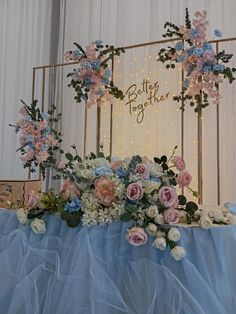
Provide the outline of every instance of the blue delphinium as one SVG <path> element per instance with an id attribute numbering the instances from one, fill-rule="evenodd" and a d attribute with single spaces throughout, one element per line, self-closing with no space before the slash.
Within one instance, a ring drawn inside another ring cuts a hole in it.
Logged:
<path id="1" fill-rule="evenodd" d="M 102 166 L 100 166 L 96 168 L 95 171 L 95 175 L 96 177 L 105 176 L 111 174 L 113 172 L 111 168 L 109 168 Z"/>
<path id="2" fill-rule="evenodd" d="M 189 80 L 187 79 L 186 78 L 183 82 L 183 86 L 186 90 L 188 88 L 189 84 Z"/>
<path id="3" fill-rule="evenodd" d="M 102 82 L 103 84 L 108 85 L 109 83 L 109 79 L 107 77 L 103 77 Z"/>
<path id="4" fill-rule="evenodd" d="M 215 36 L 219 38 L 222 37 L 222 34 L 220 30 L 218 29 L 214 30 L 214 32 Z"/>
<path id="5" fill-rule="evenodd" d="M 213 71 L 220 72 L 222 72 L 225 68 L 226 67 L 222 64 L 214 64 L 213 67 Z"/>
<path id="6" fill-rule="evenodd" d="M 194 48 L 193 52 L 193 56 L 194 55 L 198 57 L 202 55 L 203 51 L 203 49 L 198 47 L 196 48 Z"/>
<path id="7" fill-rule="evenodd" d="M 29 134 L 26 139 L 28 143 L 29 142 L 33 142 L 34 140 L 34 136 L 31 134 Z"/>
<path id="8" fill-rule="evenodd" d="M 177 62 L 184 62 L 186 60 L 186 56 L 184 55 L 182 55 L 178 57 Z"/>
<path id="9" fill-rule="evenodd" d="M 204 51 L 207 50 L 212 50 L 212 44 L 208 42 L 205 42 L 203 45 L 203 49 Z"/>
<path id="10" fill-rule="evenodd" d="M 84 81 L 84 85 L 87 85 L 85 86 L 90 85 L 91 85 L 91 79 L 89 78 L 85 78 Z"/>
<path id="11" fill-rule="evenodd" d="M 198 31 L 196 29 L 192 28 L 190 32 L 190 36 L 194 38 L 198 37 L 199 35 Z"/>
<path id="12" fill-rule="evenodd" d="M 101 63 L 99 59 L 97 59 L 91 62 L 92 66 L 93 69 L 97 71 L 99 71 Z"/>
<path id="13" fill-rule="evenodd" d="M 99 39 L 98 39 L 93 42 L 97 45 L 102 45 L 103 43 L 103 41 Z"/>
<path id="14" fill-rule="evenodd" d="M 41 147 L 41 151 L 48 151 L 49 147 L 47 144 L 43 144 Z"/>
<path id="15" fill-rule="evenodd" d="M 206 64 L 202 66 L 201 72 L 203 73 L 212 71 L 212 65 L 208 64 Z"/>
<path id="16" fill-rule="evenodd" d="M 74 197 L 71 201 L 69 204 L 69 202 L 67 203 L 66 204 L 64 208 L 64 210 L 69 212 L 71 213 L 79 211 L 81 208 L 81 201 L 78 197 Z"/>
<path id="17" fill-rule="evenodd" d="M 177 51 L 182 50 L 184 49 L 184 45 L 182 41 L 178 42 L 177 42 L 175 46 L 175 48 Z"/>

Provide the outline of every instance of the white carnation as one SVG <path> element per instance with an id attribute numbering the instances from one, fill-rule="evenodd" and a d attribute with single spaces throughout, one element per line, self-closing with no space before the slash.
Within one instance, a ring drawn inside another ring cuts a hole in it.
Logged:
<path id="1" fill-rule="evenodd" d="M 31 227 L 34 233 L 39 234 L 44 234 L 46 231 L 46 227 L 44 221 L 41 219 L 35 218 L 31 223 Z"/>
<path id="2" fill-rule="evenodd" d="M 199 222 L 198 222 L 201 227 L 202 228 L 206 230 L 212 227 L 212 221 L 209 217 L 208 215 L 204 215 L 200 218 Z"/>
<path id="3" fill-rule="evenodd" d="M 175 246 L 171 251 L 170 253 L 173 258 L 177 261 L 181 260 L 186 254 L 186 252 L 184 248 L 180 246 Z"/>
<path id="4" fill-rule="evenodd" d="M 145 209 L 145 211 L 146 215 L 150 218 L 154 218 L 155 216 L 159 214 L 158 209 L 159 208 L 155 205 L 151 206 L 150 207 Z"/>
<path id="5" fill-rule="evenodd" d="M 180 240 L 181 235 L 178 229 L 174 227 L 170 228 L 170 229 L 167 236 L 169 240 L 176 242 Z"/>
<path id="6" fill-rule="evenodd" d="M 166 248 L 166 239 L 163 237 L 159 237 L 154 240 L 152 245 L 156 248 L 162 251 L 164 251 Z"/>
<path id="7" fill-rule="evenodd" d="M 164 218 L 162 214 L 159 214 L 155 216 L 154 221 L 156 223 L 160 225 L 164 224 Z"/>
<path id="8" fill-rule="evenodd" d="M 151 223 L 149 223 L 149 224 L 146 228 L 146 232 L 151 236 L 155 236 L 156 235 L 157 227 L 155 224 Z"/>
<path id="9" fill-rule="evenodd" d="M 21 224 L 26 224 L 28 220 L 27 217 L 27 213 L 23 208 L 19 208 L 21 209 L 18 209 L 16 213 L 18 220 Z"/>

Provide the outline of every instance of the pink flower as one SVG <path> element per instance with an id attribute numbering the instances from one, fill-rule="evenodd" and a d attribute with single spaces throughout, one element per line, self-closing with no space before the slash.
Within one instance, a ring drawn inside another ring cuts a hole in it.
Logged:
<path id="1" fill-rule="evenodd" d="M 174 164 L 176 168 L 180 171 L 184 170 L 185 168 L 185 162 L 182 157 L 178 156 L 175 156 L 172 161 L 173 161 Z"/>
<path id="2" fill-rule="evenodd" d="M 215 52 L 212 50 L 205 50 L 203 54 L 203 59 L 206 63 L 208 61 L 213 62 L 215 59 Z"/>
<path id="3" fill-rule="evenodd" d="M 78 187 L 73 183 L 70 180 L 66 179 L 64 180 L 59 192 L 63 199 L 66 200 L 70 199 L 71 197 L 75 195 L 76 196 L 80 196 L 80 191 Z"/>
<path id="4" fill-rule="evenodd" d="M 164 186 L 159 190 L 159 199 L 162 205 L 166 207 L 170 207 L 177 206 L 178 204 L 178 196 L 174 187 L 170 187 Z"/>
<path id="5" fill-rule="evenodd" d="M 37 161 L 39 164 L 42 163 L 47 160 L 49 156 L 48 152 L 44 151 L 40 151 L 38 155 L 36 157 Z"/>
<path id="6" fill-rule="evenodd" d="M 177 183 L 178 183 L 180 187 L 184 187 L 189 185 L 192 179 L 192 177 L 189 171 L 185 170 L 181 171 L 178 175 L 177 179 Z"/>
<path id="7" fill-rule="evenodd" d="M 147 166 L 147 165 L 140 163 L 141 164 L 137 164 L 135 170 L 136 175 L 140 178 L 145 179 L 147 179 L 149 176 L 149 170 Z"/>
<path id="8" fill-rule="evenodd" d="M 94 181 L 95 193 L 96 197 L 98 197 L 102 205 L 109 207 L 113 204 L 112 203 L 117 201 L 117 197 L 115 188 L 116 188 L 115 184 L 116 183 L 104 177 L 100 177 Z"/>
<path id="9" fill-rule="evenodd" d="M 42 120 L 44 121 L 40 121 L 39 124 L 39 129 L 42 130 L 47 127 L 48 123 L 46 120 Z"/>
<path id="10" fill-rule="evenodd" d="M 146 244 L 148 237 L 146 233 L 143 228 L 138 227 L 134 227 L 132 228 L 127 230 L 126 239 L 129 243 L 130 244 L 134 246 L 138 246 Z"/>
<path id="11" fill-rule="evenodd" d="M 57 168 L 60 169 L 65 169 L 66 167 L 66 163 L 64 161 L 60 161 L 58 164 Z"/>
<path id="12" fill-rule="evenodd" d="M 118 160 L 111 162 L 111 167 L 113 171 L 114 171 L 121 166 L 122 162 L 121 160 Z"/>
<path id="13" fill-rule="evenodd" d="M 164 217 L 165 223 L 171 224 L 175 224 L 178 223 L 180 216 L 180 214 L 178 210 L 176 209 L 171 208 L 167 210 L 164 213 Z"/>
<path id="14" fill-rule="evenodd" d="M 28 195 L 28 205 L 29 209 L 31 209 L 35 207 L 37 203 L 38 199 L 38 196 L 34 190 L 31 190 Z"/>
<path id="15" fill-rule="evenodd" d="M 142 198 L 143 197 L 143 193 L 144 193 L 143 189 L 140 183 L 136 182 L 131 184 L 130 184 L 127 189 L 127 195 L 128 199 L 133 200 L 131 201 L 136 201 Z"/>

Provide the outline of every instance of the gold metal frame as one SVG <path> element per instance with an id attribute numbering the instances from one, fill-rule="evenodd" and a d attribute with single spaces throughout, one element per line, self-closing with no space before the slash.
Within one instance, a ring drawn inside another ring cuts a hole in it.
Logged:
<path id="1" fill-rule="evenodd" d="M 199 204 L 202 204 L 203 198 L 202 165 L 202 111 L 198 115 L 198 177 L 198 187 L 199 199 L 198 197 Z M 42 88 L 42 110 L 44 110 L 45 88 L 45 79 L 46 69 L 53 68 L 62 67 L 79 63 L 77 62 L 70 62 L 68 63 L 64 63 L 52 65 L 46 65 L 38 66 L 33 68 L 32 81 L 32 101 L 34 100 L 35 92 L 35 78 L 37 69 L 43 71 L 41 84 Z M 216 106 L 216 114 L 217 140 L 216 138 L 217 144 L 217 202 L 220 206 L 220 159 L 219 118 L 219 103 Z M 139 48 L 153 45 L 162 44 L 179 40 L 179 38 L 174 38 L 172 39 L 168 39 L 155 41 L 132 45 L 124 47 L 125 50 Z M 100 144 L 100 137 L 101 115 L 101 110 L 99 106 L 97 108 L 97 151 L 99 150 Z M 182 110 L 181 115 L 181 153 L 184 157 L 184 113 Z M 232 37 L 230 38 L 220 39 L 208 41 L 212 43 L 216 44 L 216 52 L 219 52 L 219 43 L 227 42 L 236 41 L 236 37 Z M 87 111 L 87 107 L 85 105 L 85 113 L 84 136 L 84 155 L 86 155 L 87 128 L 87 119 L 88 115 Z M 113 104 L 111 104 L 110 119 L 110 154 L 112 154 L 112 141 L 113 119 Z M 112 78 L 114 78 L 114 57 L 112 60 Z M 182 82 L 184 78 L 184 74 L 182 69 Z M 29 174 L 29 180 L 30 178 L 30 172 Z"/>

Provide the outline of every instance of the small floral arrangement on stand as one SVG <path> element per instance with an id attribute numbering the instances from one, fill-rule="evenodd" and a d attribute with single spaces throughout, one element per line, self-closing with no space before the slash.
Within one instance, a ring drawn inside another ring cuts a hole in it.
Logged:
<path id="1" fill-rule="evenodd" d="M 55 108 L 53 105 L 52 109 L 47 112 L 41 112 L 38 107 L 37 100 L 34 100 L 32 104 L 28 105 L 21 100 L 23 104 L 19 111 L 20 115 L 20 118 L 15 125 L 10 124 L 10 126 L 14 127 L 16 132 L 20 134 L 20 147 L 16 150 L 21 152 L 21 158 L 24 168 L 29 168 L 31 172 L 36 172 L 36 166 L 40 168 L 43 178 L 45 177 L 46 168 L 51 166 L 56 163 L 55 152 L 59 150 L 63 152 L 59 147 L 60 143 L 62 142 L 61 133 L 56 131 L 55 127 L 61 118 L 61 114 L 55 115 Z"/>
<path id="2" fill-rule="evenodd" d="M 115 48 L 114 46 L 104 45 L 101 40 L 96 40 L 87 45 L 85 51 L 79 44 L 74 43 L 77 49 L 73 51 L 69 51 L 65 53 L 65 57 L 66 61 L 78 62 L 78 66 L 70 73 L 66 76 L 71 77 L 71 83 L 67 86 L 72 86 L 76 92 L 75 98 L 76 102 L 86 101 L 87 106 L 90 107 L 96 104 L 100 105 L 105 102 L 111 103 L 112 99 L 112 96 L 119 99 L 123 99 L 125 94 L 117 87 L 114 84 L 112 80 L 112 72 L 109 66 L 109 62 L 115 55 L 119 55 L 125 51 L 124 48 Z"/>
<path id="3" fill-rule="evenodd" d="M 163 48 L 158 52 L 158 60 L 163 63 L 167 62 L 166 69 L 175 68 L 175 64 L 181 64 L 185 74 L 185 78 L 182 86 L 182 90 L 179 96 L 174 96 L 172 99 L 181 103 L 181 109 L 184 109 L 186 100 L 190 100 L 190 106 L 194 107 L 195 112 L 199 112 L 209 104 L 208 96 L 213 99 L 213 103 L 217 104 L 220 102 L 221 96 L 219 90 L 219 84 L 222 83 L 224 78 L 228 79 L 229 83 L 232 83 L 235 79 L 234 74 L 236 69 L 225 66 L 224 63 L 228 63 L 233 55 L 225 53 L 225 51 L 215 52 L 212 45 L 206 38 L 207 32 L 207 27 L 209 23 L 207 19 L 207 11 L 198 11 L 194 14 L 195 18 L 191 21 L 189 17 L 188 9 L 186 8 L 185 25 L 178 26 L 167 21 L 163 27 L 167 29 L 163 37 L 167 37 L 172 38 L 176 36 L 181 39 L 173 47 Z M 219 30 L 215 30 L 215 35 L 220 38 L 222 35 Z"/>

